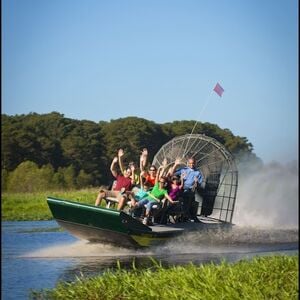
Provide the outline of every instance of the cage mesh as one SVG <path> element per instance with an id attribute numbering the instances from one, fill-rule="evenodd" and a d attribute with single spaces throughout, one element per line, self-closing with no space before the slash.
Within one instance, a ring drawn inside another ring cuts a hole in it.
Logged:
<path id="1" fill-rule="evenodd" d="M 161 165 L 164 159 L 167 159 L 168 168 L 172 166 L 176 159 L 180 158 L 182 165 L 186 165 L 188 159 L 193 157 L 196 161 L 196 166 L 201 172 L 204 178 L 202 187 L 197 190 L 196 198 L 199 203 L 198 210 L 198 215 L 213 218 L 222 221 L 231 223 L 235 204 L 238 182 L 238 172 L 233 158 L 229 151 L 220 143 L 214 139 L 205 135 L 199 134 L 187 134 L 187 135 L 176 137 L 171 140 L 162 146 L 155 156 L 152 163 L 157 167 Z"/>

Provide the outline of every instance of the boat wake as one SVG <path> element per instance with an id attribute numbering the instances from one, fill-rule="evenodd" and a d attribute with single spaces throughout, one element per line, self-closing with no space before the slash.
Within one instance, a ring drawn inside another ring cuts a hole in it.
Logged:
<path id="1" fill-rule="evenodd" d="M 23 257 L 38 258 L 111 258 L 151 256 L 156 257 L 163 255 L 207 254 L 228 253 L 245 253 L 271 251 L 298 250 L 298 229 L 290 230 L 282 230 L 256 229 L 236 226 L 229 230 L 210 230 L 199 232 L 186 233 L 171 240 L 164 245 L 138 250 L 118 247 L 106 244 L 95 244 L 80 240 L 70 244 L 62 244 L 42 249 L 23 255 Z"/>
<path id="2" fill-rule="evenodd" d="M 90 243 L 84 240 L 80 240 L 70 244 L 70 243 L 53 246 L 42 249 L 23 255 L 23 257 L 40 258 L 64 258 L 87 257 L 100 257 L 117 256 L 115 257 L 122 256 L 127 256 L 132 254 L 136 251 L 130 249 L 118 247 L 112 245 L 97 243 Z"/>
<path id="3" fill-rule="evenodd" d="M 183 254 L 188 253 L 230 253 L 228 252 L 242 253 L 268 251 L 293 250 L 298 249 L 298 229 L 290 230 L 281 230 L 257 229 L 246 227 L 234 227 L 230 230 L 212 230 L 204 232 L 194 232 L 185 234 L 174 239 L 164 246 L 164 248 L 172 253 L 179 253 Z"/>

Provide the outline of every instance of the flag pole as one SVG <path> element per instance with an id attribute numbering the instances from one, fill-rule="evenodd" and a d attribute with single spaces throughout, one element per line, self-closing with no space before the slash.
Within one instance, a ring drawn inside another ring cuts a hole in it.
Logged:
<path id="1" fill-rule="evenodd" d="M 186 151 L 188 147 L 190 139 L 198 123 L 198 121 L 197 119 L 196 121 L 189 136 L 188 140 L 183 153 L 182 158 L 186 155 L 187 151 Z M 217 83 L 213 90 L 215 92 L 221 97 L 224 91 L 224 90 L 219 83 Z M 207 106 L 208 103 L 210 99 L 211 94 L 209 94 L 209 95 L 206 100 L 206 101 L 203 106 L 199 114 L 198 120 Z"/>
<path id="2" fill-rule="evenodd" d="M 186 151 L 189 144 L 190 139 L 199 121 L 198 121 L 200 118 L 202 114 L 207 106 L 208 103 L 210 99 L 211 94 L 209 94 L 198 116 L 198 120 L 196 120 L 196 121 L 189 136 L 186 146 L 183 153 L 182 158 L 186 155 Z"/>

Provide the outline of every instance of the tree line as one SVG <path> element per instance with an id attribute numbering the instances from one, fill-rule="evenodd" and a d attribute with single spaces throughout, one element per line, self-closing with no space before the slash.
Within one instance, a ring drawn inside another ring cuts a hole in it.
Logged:
<path id="1" fill-rule="evenodd" d="M 134 117 L 119 118 L 108 122 L 104 121 L 96 122 L 85 120 L 77 120 L 65 117 L 56 111 L 48 114 L 40 114 L 34 113 L 11 116 L 2 114 L 2 149 L 1 153 L 2 171 L 2 189 L 10 191 L 35 191 L 49 189 L 69 189 L 108 184 L 112 179 L 109 169 L 112 158 L 116 155 L 118 149 L 123 148 L 126 154 L 125 160 L 138 162 L 140 152 L 143 148 L 147 148 L 149 153 L 149 162 L 151 162 L 155 154 L 163 144 L 176 136 L 187 134 L 191 132 L 195 124 L 194 120 L 177 121 L 160 124 L 142 118 Z M 250 160 L 255 163 L 262 162 L 253 152 L 253 146 L 246 137 L 234 136 L 230 129 L 222 129 L 214 124 L 198 122 L 194 133 L 200 133 L 215 138 L 227 148 L 239 162 Z"/>

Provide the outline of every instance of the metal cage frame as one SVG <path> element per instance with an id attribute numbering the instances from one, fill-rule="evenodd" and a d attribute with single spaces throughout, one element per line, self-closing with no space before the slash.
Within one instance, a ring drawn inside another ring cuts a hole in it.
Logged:
<path id="1" fill-rule="evenodd" d="M 189 158 L 194 158 L 196 161 L 196 166 L 201 172 L 203 176 L 203 185 L 197 190 L 196 199 L 199 203 L 198 208 L 198 215 L 214 219 L 231 224 L 233 216 L 236 199 L 238 184 L 238 171 L 232 154 L 219 142 L 215 139 L 202 134 L 186 134 L 186 135 L 175 137 L 161 147 L 154 157 L 152 164 L 157 167 L 161 166 L 164 159 L 167 159 L 167 166 L 171 167 L 177 158 L 181 158 L 182 166 L 186 163 Z"/>

